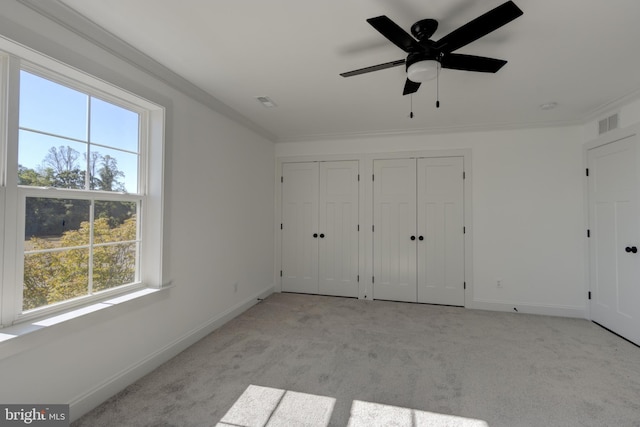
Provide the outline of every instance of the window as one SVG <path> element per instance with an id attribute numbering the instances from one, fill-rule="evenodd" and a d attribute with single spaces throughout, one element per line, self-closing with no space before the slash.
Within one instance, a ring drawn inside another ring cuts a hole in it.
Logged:
<path id="1" fill-rule="evenodd" d="M 16 46 L 9 46 L 9 53 L 0 52 L 3 105 L 9 105 L 6 111 L 0 110 L 0 122 L 5 129 L 2 152 L 6 153 L 2 176 L 3 202 L 0 206 L 4 219 L 2 293 L 2 326 L 145 286 L 161 287 L 163 109 L 139 97 Z"/>

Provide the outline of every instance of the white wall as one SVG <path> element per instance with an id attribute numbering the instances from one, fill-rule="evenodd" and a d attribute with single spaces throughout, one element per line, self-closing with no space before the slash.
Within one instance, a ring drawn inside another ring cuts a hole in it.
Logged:
<path id="1" fill-rule="evenodd" d="M 582 127 L 554 128 L 430 135 L 374 136 L 366 138 L 337 140 L 276 143 L 276 157 L 350 154 L 468 148 L 472 149 L 472 211 L 473 221 L 470 225 L 473 243 L 473 299 L 469 307 L 512 311 L 514 306 L 521 312 L 586 317 L 586 294 L 585 225 L 583 183 L 584 169 L 582 153 Z M 503 288 L 497 289 L 496 280 L 502 279 Z"/>
<path id="2" fill-rule="evenodd" d="M 106 79 L 168 105 L 169 116 L 166 139 L 165 222 L 164 267 L 165 280 L 172 280 L 174 288 L 21 337 L 0 344 L 0 403 L 71 403 L 72 419 L 77 417 L 196 339 L 227 318 L 252 304 L 256 297 L 271 293 L 273 272 L 274 222 L 273 143 L 208 108 L 100 49 L 16 2 L 5 0 L 0 11 L 0 32 L 77 67 L 91 71 Z M 233 283 L 238 283 L 238 293 L 233 292 Z"/>

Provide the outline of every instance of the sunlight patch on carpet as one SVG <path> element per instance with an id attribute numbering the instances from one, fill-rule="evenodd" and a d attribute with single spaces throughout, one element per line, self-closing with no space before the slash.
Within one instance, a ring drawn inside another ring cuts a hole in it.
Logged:
<path id="1" fill-rule="evenodd" d="M 275 427 L 282 426 L 293 426 L 326 427 L 329 423 L 335 402 L 334 398 L 272 388 L 250 385 L 229 410 L 221 420 L 217 427 L 228 425 L 248 427 L 261 426 Z"/>
<path id="2" fill-rule="evenodd" d="M 484 421 L 456 416 L 436 413 L 375 403 L 354 400 L 351 409 L 351 415 L 348 423 L 348 427 L 374 427 L 379 426 L 418 427 L 488 427 L 488 423 Z"/>
<path id="3" fill-rule="evenodd" d="M 316 427 L 325 427 L 329 425 L 336 399 L 329 397 L 253 385 L 250 385 L 243 393 L 215 427 L 223 427 L 229 426 L 240 427 L 293 427 L 297 426 Z M 488 423 L 482 420 L 467 418 L 357 400 L 353 400 L 350 417 L 347 427 L 374 427 L 378 426 L 415 427 L 488 427 Z"/>

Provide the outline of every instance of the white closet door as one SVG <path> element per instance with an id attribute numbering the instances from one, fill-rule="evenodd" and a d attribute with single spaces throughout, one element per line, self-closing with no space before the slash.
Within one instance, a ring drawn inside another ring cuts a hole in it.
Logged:
<path id="1" fill-rule="evenodd" d="M 640 345 L 640 286 L 638 280 L 640 276 L 640 215 L 639 201 L 638 135 L 633 135 L 626 138 L 592 149 L 588 150 L 589 184 L 589 217 L 591 236 L 590 243 L 591 311 L 592 319 L 611 330 Z"/>
<path id="2" fill-rule="evenodd" d="M 313 235 L 318 233 L 318 180 L 319 176 L 317 163 L 285 163 L 282 167 L 283 182 L 282 187 L 282 290 L 290 292 L 318 293 L 318 238 Z"/>
<path id="3" fill-rule="evenodd" d="M 358 297 L 358 210 L 358 161 L 320 162 L 319 226 L 318 230 L 319 236 L 319 294 Z"/>
<path id="4" fill-rule="evenodd" d="M 463 191 L 463 157 L 446 157 L 444 158 L 423 158 L 417 160 L 417 190 L 418 194 L 417 215 L 418 302 L 464 306 L 464 280 Z"/>
<path id="5" fill-rule="evenodd" d="M 379 299 L 415 302 L 417 297 L 416 283 L 416 241 L 410 238 L 416 236 L 416 159 L 394 159 L 392 160 L 374 160 L 374 167 L 374 244 L 374 271 L 373 298 Z"/>

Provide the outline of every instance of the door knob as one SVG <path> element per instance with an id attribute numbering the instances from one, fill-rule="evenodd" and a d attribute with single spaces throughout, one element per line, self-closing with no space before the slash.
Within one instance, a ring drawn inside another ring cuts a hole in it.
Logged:
<path id="1" fill-rule="evenodd" d="M 415 242 L 416 238 L 415 236 L 411 236 L 410 238 L 413 242 L 414 240 Z"/>
<path id="2" fill-rule="evenodd" d="M 418 238 L 421 242 L 422 240 L 423 242 L 424 238 L 423 236 L 419 236 Z"/>
<path id="3" fill-rule="evenodd" d="M 638 252 L 638 250 L 636 246 L 631 246 L 633 247 L 626 247 L 625 250 L 628 253 L 634 253 L 634 254 Z"/>
<path id="4" fill-rule="evenodd" d="M 322 232 L 319 236 L 320 238 L 324 238 L 325 236 L 324 232 L 323 234 Z"/>
<path id="5" fill-rule="evenodd" d="M 314 238 L 317 238 L 318 236 L 317 232 L 316 234 L 315 232 L 313 235 Z"/>

